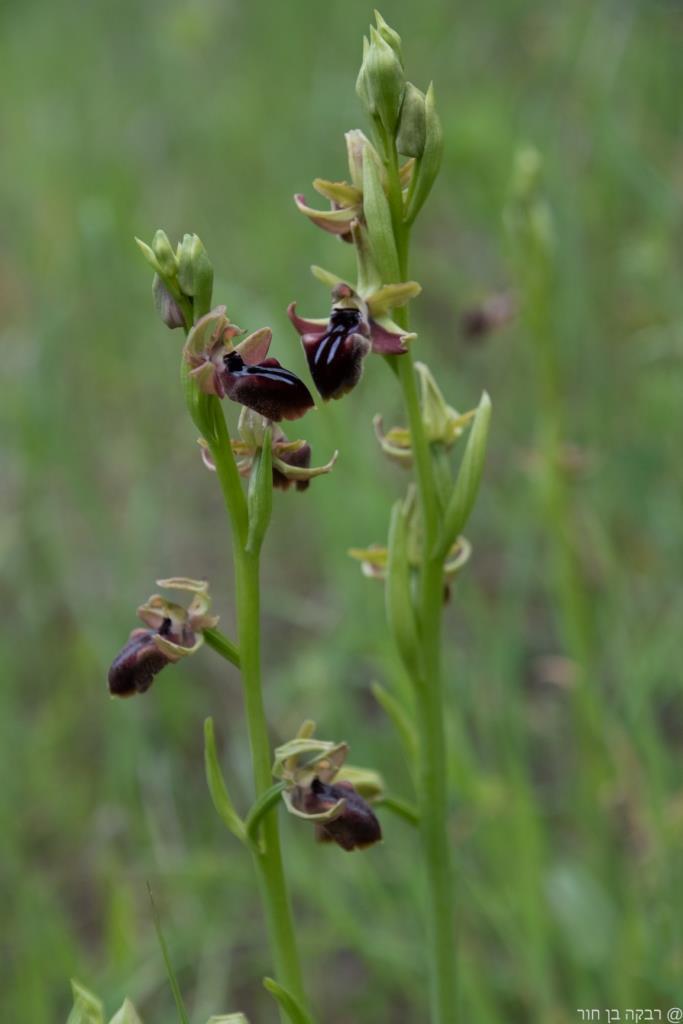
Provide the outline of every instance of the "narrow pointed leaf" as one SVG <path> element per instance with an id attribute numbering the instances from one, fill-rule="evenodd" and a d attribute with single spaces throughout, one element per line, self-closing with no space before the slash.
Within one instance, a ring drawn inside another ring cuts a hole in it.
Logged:
<path id="1" fill-rule="evenodd" d="M 188 1015 L 182 997 L 176 974 L 172 965 L 166 941 L 162 931 L 160 919 L 153 897 L 151 888 L 148 883 L 148 892 L 154 924 L 163 958 L 167 975 L 172 991 L 180 1024 L 190 1024 Z"/>
<path id="2" fill-rule="evenodd" d="M 272 978 L 267 977 L 263 979 L 263 984 L 266 989 L 275 999 L 288 1016 L 292 1024 L 313 1024 L 313 1020 L 290 992 Z"/>
<path id="3" fill-rule="evenodd" d="M 438 550 L 444 558 L 464 527 L 472 510 L 477 494 L 483 470 L 492 406 L 488 394 L 484 392 L 479 403 L 453 490 L 444 515 L 444 522 Z"/>
<path id="4" fill-rule="evenodd" d="M 219 763 L 215 742 L 214 726 L 212 718 L 206 718 L 204 725 L 205 749 L 205 767 L 208 787 L 215 809 L 225 824 L 240 841 L 246 841 L 246 832 L 244 823 L 237 813 L 228 793 Z"/>
<path id="5" fill-rule="evenodd" d="M 377 682 L 373 682 L 371 689 L 372 694 L 395 726 L 411 762 L 414 763 L 417 755 L 418 739 L 415 727 L 407 711 L 395 696 Z"/>

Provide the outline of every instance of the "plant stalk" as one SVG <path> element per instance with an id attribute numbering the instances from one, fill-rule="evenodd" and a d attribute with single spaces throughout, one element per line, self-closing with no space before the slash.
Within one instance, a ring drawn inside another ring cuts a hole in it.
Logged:
<path id="1" fill-rule="evenodd" d="M 272 786 L 271 749 L 263 700 L 260 659 L 260 558 L 258 552 L 247 552 L 248 517 L 245 496 L 233 454 L 223 412 L 218 399 L 212 398 L 208 409 L 213 428 L 207 431 L 207 438 L 230 520 L 234 566 L 239 656 L 256 800 Z M 283 868 L 277 814 L 267 814 L 262 821 L 260 850 L 253 850 L 278 980 L 303 1007 L 307 1007 L 293 921 L 292 909 Z M 281 1009 L 283 1023 L 287 1019 Z"/>
<path id="2" fill-rule="evenodd" d="M 423 527 L 422 561 L 420 568 L 419 602 L 417 607 L 420 677 L 415 683 L 419 738 L 417 781 L 421 841 L 427 877 L 427 915 L 431 1018 L 432 1024 L 456 1024 L 456 992 L 453 873 L 448 825 L 449 809 L 443 681 L 441 662 L 441 629 L 444 594 L 443 561 L 432 556 L 438 541 L 440 514 L 433 459 L 423 425 L 412 352 L 395 358 L 411 438 Z M 389 201 L 402 281 L 408 280 L 409 231 L 403 220 L 403 203 L 398 171 L 398 156 L 394 142 L 385 140 L 385 150 Z M 407 327 L 407 309 L 397 309 L 394 315 L 400 326 Z"/>

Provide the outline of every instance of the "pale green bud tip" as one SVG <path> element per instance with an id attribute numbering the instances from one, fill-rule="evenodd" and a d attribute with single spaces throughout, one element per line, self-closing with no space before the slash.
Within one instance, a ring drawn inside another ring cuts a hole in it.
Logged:
<path id="1" fill-rule="evenodd" d="M 374 14 L 376 22 L 377 30 L 382 37 L 392 48 L 401 62 L 402 61 L 401 36 L 389 25 L 378 10 L 374 10 Z"/>

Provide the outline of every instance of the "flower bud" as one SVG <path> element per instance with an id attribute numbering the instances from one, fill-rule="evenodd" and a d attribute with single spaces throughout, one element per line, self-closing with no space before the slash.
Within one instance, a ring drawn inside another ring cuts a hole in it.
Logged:
<path id="1" fill-rule="evenodd" d="M 483 392 L 479 403 L 453 490 L 444 515 L 444 522 L 439 547 L 445 554 L 463 529 L 472 510 L 477 494 L 483 470 L 491 415 L 491 402 L 487 393 Z"/>
<path id="2" fill-rule="evenodd" d="M 195 321 L 210 310 L 213 287 L 213 268 L 203 244 L 197 235 L 185 234 L 179 247 L 178 260 L 178 279 L 183 293 L 193 299 L 193 309 Z"/>
<path id="3" fill-rule="evenodd" d="M 397 124 L 405 87 L 405 79 L 401 63 L 394 49 L 373 26 L 370 31 L 370 40 L 365 49 L 363 61 L 356 84 L 356 90 L 369 115 L 378 122 L 391 139 L 395 136 Z"/>
<path id="4" fill-rule="evenodd" d="M 419 211 L 429 195 L 440 168 L 443 151 L 443 135 L 440 120 L 436 111 L 433 85 L 431 83 L 424 98 L 425 133 L 424 146 L 414 173 L 414 180 L 411 186 L 409 203 L 406 211 L 405 218 L 406 224 L 412 224 Z"/>
<path id="5" fill-rule="evenodd" d="M 163 276 L 172 278 L 176 276 L 178 269 L 178 263 L 176 256 L 166 233 L 162 229 L 158 229 L 155 234 L 152 243 L 152 248 Z"/>
<path id="6" fill-rule="evenodd" d="M 473 418 L 475 414 L 475 410 L 461 415 L 445 402 L 444 397 L 427 365 L 421 362 L 415 362 L 415 369 L 420 381 L 422 421 L 427 439 L 430 443 L 440 443 L 450 448 Z"/>
<path id="7" fill-rule="evenodd" d="M 156 309 L 161 319 L 165 325 L 171 329 L 185 326 L 184 316 L 179 304 L 169 291 L 168 288 L 159 274 L 155 274 L 153 281 L 153 296 Z"/>
<path id="8" fill-rule="evenodd" d="M 408 81 L 402 104 L 396 142 L 398 153 L 408 157 L 421 157 L 425 149 L 426 131 L 425 95 L 415 86 Z"/>

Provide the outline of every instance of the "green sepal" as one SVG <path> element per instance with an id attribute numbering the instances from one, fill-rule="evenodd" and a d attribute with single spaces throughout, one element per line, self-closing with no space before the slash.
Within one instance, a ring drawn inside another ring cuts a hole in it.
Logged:
<path id="1" fill-rule="evenodd" d="M 407 81 L 403 102 L 401 109 L 396 141 L 396 149 L 402 156 L 420 158 L 425 151 L 426 137 L 426 105 L 425 94 L 412 83 Z"/>
<path id="2" fill-rule="evenodd" d="M 430 193 L 440 168 L 443 152 L 443 136 L 441 124 L 435 106 L 434 84 L 430 84 L 425 97 L 425 142 L 423 154 L 417 161 L 408 195 L 404 219 L 407 225 L 411 225 Z"/>
<path id="3" fill-rule="evenodd" d="M 102 1002 L 92 993 L 77 981 L 72 978 L 71 985 L 74 1005 L 68 1017 L 67 1024 L 104 1024 L 104 1010 Z"/>
<path id="4" fill-rule="evenodd" d="M 248 509 L 248 532 L 246 550 L 249 554 L 256 555 L 260 550 L 271 519 L 273 490 L 272 465 L 272 427 L 268 426 L 264 431 L 261 447 L 255 452 L 249 483 L 247 503 Z"/>
<path id="5" fill-rule="evenodd" d="M 313 1024 L 312 1018 L 305 1010 L 291 992 L 270 977 L 263 978 L 263 986 L 274 998 L 287 1015 L 292 1024 Z"/>
<path id="6" fill-rule="evenodd" d="M 158 260 L 152 248 L 146 243 L 136 236 L 135 236 L 134 240 L 146 261 L 155 271 L 163 276 L 163 272 Z"/>
<path id="7" fill-rule="evenodd" d="M 399 281 L 401 277 L 393 229 L 390 207 L 382 184 L 380 165 L 373 153 L 367 152 L 363 164 L 364 213 L 373 261 L 383 282 Z"/>
<path id="8" fill-rule="evenodd" d="M 245 824 L 236 811 L 229 795 L 219 763 L 215 741 L 213 720 L 209 716 L 204 723 L 205 757 L 205 769 L 208 787 L 215 810 L 226 826 L 235 836 L 243 842 L 247 842 L 247 836 Z"/>
<path id="9" fill-rule="evenodd" d="M 125 999 L 123 1004 L 108 1024 L 142 1024 L 141 1020 L 133 1004 L 129 999 Z"/>
<path id="10" fill-rule="evenodd" d="M 474 504 L 480 484 L 483 469 L 492 408 L 490 399 L 487 393 L 483 391 L 470 431 L 465 450 L 452 493 L 445 512 L 443 525 L 438 545 L 438 556 L 445 557 L 454 542 L 466 524 Z"/>
<path id="11" fill-rule="evenodd" d="M 419 678 L 419 645 L 417 627 L 411 592 L 411 573 L 408 555 L 408 525 L 404 501 L 397 501 L 392 510 L 389 530 L 386 592 L 386 603 L 387 619 L 393 638 L 402 660 L 411 678 L 415 680 Z"/>

